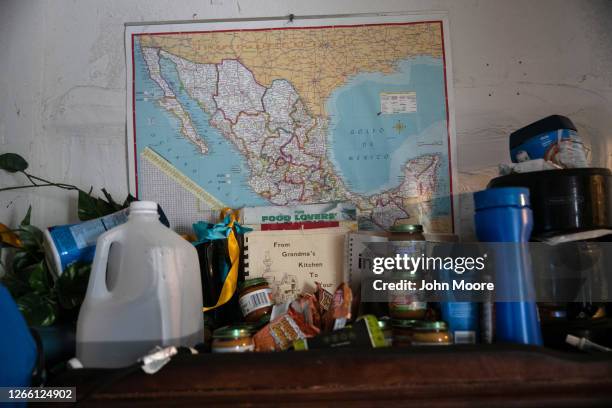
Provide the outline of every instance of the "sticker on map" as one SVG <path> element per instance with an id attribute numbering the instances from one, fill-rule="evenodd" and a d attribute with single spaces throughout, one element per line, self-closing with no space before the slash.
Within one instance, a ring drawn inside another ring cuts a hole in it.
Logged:
<path id="1" fill-rule="evenodd" d="M 126 26 L 127 103 L 130 191 L 141 199 L 157 201 L 164 209 L 174 230 L 189 232 L 194 221 L 216 219 L 219 208 L 274 205 L 297 205 L 349 201 L 355 204 L 360 214 L 359 226 L 364 229 L 388 228 L 398 217 L 422 224 L 427 232 L 452 232 L 454 223 L 453 208 L 454 144 L 450 74 L 444 16 L 393 15 L 383 16 L 328 17 L 288 20 L 244 20 Z"/>
<path id="2" fill-rule="evenodd" d="M 417 112 L 417 100 L 415 92 L 382 92 L 380 95 L 381 114 L 391 114 L 412 113 Z"/>

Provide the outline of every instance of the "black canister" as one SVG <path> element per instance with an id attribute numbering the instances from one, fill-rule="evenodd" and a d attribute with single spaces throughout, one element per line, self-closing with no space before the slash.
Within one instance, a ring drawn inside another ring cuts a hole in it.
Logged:
<path id="1" fill-rule="evenodd" d="M 556 235 L 573 233 L 599 229 L 612 229 L 612 174 L 610 170 L 605 168 L 578 168 L 570 169 L 550 170 L 506 175 L 492 179 L 489 183 L 488 188 L 506 187 L 525 187 L 529 189 L 534 222 L 532 237 L 544 238 Z"/>

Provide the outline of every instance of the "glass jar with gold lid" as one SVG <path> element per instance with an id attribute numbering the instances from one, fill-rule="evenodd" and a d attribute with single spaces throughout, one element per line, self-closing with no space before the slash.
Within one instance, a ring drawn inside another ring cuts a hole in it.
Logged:
<path id="1" fill-rule="evenodd" d="M 240 324 L 236 325 L 225 326 L 217 329 L 213 332 L 212 349 L 212 353 L 231 353 L 250 352 L 254 351 L 254 343 L 252 337 L 254 330 L 254 326 L 247 324 Z"/>
<path id="2" fill-rule="evenodd" d="M 442 321 L 421 321 L 414 325 L 412 336 L 412 345 L 452 345 L 452 337 L 449 332 L 447 324 Z"/>
<path id="3" fill-rule="evenodd" d="M 242 313 L 246 321 L 250 323 L 259 321 L 265 316 L 270 315 L 273 307 L 272 292 L 266 279 L 264 278 L 253 278 L 240 283 L 238 287 L 239 291 L 239 302 Z"/>

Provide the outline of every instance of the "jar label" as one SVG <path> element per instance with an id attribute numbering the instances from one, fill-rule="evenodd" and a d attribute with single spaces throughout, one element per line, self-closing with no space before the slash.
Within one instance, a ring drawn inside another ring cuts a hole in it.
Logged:
<path id="1" fill-rule="evenodd" d="M 239 300 L 241 310 L 244 316 L 248 315 L 252 312 L 259 309 L 269 307 L 273 305 L 272 296 L 272 290 L 269 288 L 264 288 L 246 294 L 242 296 Z"/>
<path id="2" fill-rule="evenodd" d="M 247 345 L 241 345 L 225 347 L 213 347 L 211 351 L 213 352 L 211 353 L 232 353 L 249 352 L 253 352 L 254 350 L 254 346 L 253 344 L 249 344 Z"/>

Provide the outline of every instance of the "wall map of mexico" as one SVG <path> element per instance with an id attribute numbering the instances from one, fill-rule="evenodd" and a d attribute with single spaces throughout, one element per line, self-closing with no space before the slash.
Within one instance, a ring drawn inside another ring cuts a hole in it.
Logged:
<path id="1" fill-rule="evenodd" d="M 220 202 L 235 207 L 246 205 L 286 205 L 348 200 L 354 202 L 365 217 L 361 225 L 387 228 L 395 218 L 409 218 L 422 223 L 431 231 L 448 232 L 452 230 L 451 184 L 442 22 L 415 23 L 201 32 L 136 34 L 132 36 L 134 71 L 134 131 L 137 161 L 146 149 L 151 149 Z M 138 189 L 153 181 L 139 176 Z"/>

